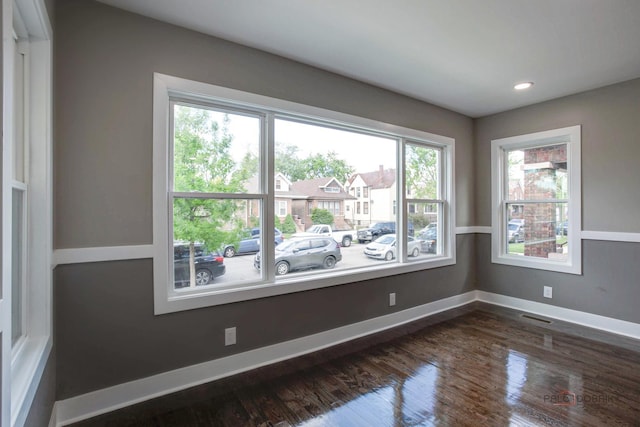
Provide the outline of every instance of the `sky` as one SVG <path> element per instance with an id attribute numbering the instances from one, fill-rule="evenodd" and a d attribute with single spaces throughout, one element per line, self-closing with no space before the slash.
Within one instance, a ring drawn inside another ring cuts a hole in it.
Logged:
<path id="1" fill-rule="evenodd" d="M 299 147 L 298 156 L 303 157 L 315 154 L 326 154 L 332 151 L 336 153 L 338 158 L 346 161 L 355 168 L 356 172 L 369 172 L 378 170 L 379 165 L 384 165 L 385 169 L 395 168 L 396 150 L 394 140 L 358 133 L 279 119 L 276 120 L 275 137 L 277 144 L 294 145 Z M 248 149 L 257 154 L 258 150 L 259 120 L 255 118 L 237 115 L 230 115 L 229 131 L 234 137 L 232 154 L 236 160 L 241 159 Z"/>

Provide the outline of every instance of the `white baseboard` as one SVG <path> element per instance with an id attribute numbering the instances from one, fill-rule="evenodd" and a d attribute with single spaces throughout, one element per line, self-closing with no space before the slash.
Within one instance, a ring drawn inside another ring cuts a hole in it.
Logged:
<path id="1" fill-rule="evenodd" d="M 483 302 L 518 310 L 584 326 L 632 338 L 636 339 L 640 339 L 640 324 L 589 313 L 579 311 L 542 303 L 535 302 L 518 298 L 482 291 L 477 291 L 477 300 Z"/>
<path id="2" fill-rule="evenodd" d="M 503 295 L 480 291 L 472 291 L 416 307 L 289 341 L 178 369 L 138 380 L 125 383 L 56 402 L 52 415 L 50 426 L 63 426 L 157 397 L 198 385 L 306 354 L 395 327 L 448 310 L 478 301 L 535 314 L 637 339 L 640 339 L 640 324 Z"/>
<path id="3" fill-rule="evenodd" d="M 463 294 L 454 296 L 401 311 L 289 341 L 178 369 L 138 380 L 125 383 L 56 402 L 55 409 L 55 426 L 62 426 L 154 398 L 274 363 L 306 354 L 385 330 L 445 311 L 471 303 L 477 299 L 476 290 Z"/>
<path id="4" fill-rule="evenodd" d="M 59 403 L 55 402 L 52 409 L 50 420 L 48 424 L 48 427 L 56 427 L 57 425 L 57 410 L 58 404 Z"/>

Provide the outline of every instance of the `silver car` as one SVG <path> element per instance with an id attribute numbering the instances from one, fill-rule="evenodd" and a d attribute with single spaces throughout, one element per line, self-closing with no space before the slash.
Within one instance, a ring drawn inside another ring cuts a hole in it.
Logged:
<path id="1" fill-rule="evenodd" d="M 287 239 L 275 248 L 275 263 L 277 275 L 284 275 L 291 271 L 295 270 L 320 267 L 328 269 L 335 267 L 336 263 L 342 260 L 342 256 L 340 248 L 335 240 L 330 237 L 318 236 L 320 237 L 304 237 Z M 261 267 L 261 254 L 257 253 L 254 259 L 254 266 L 259 270 Z"/>
<path id="2" fill-rule="evenodd" d="M 364 250 L 364 254 L 371 258 L 382 259 L 389 261 L 396 257 L 396 234 L 388 234 L 380 237 L 366 246 Z M 420 251 L 421 240 L 417 240 L 410 236 L 408 236 L 407 247 L 407 251 L 409 255 L 415 257 L 419 255 Z"/>

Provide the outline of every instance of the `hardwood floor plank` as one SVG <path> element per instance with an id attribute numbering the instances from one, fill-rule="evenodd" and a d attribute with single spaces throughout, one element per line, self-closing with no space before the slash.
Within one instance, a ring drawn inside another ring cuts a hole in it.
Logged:
<path id="1" fill-rule="evenodd" d="M 632 340 L 609 337 L 599 332 L 594 340 L 589 339 L 589 329 L 565 324 L 543 323 L 521 318 L 514 310 L 478 306 L 473 310 L 460 311 L 457 316 L 443 315 L 439 324 L 432 321 L 403 326 L 399 331 L 384 332 L 381 342 L 372 337 L 353 342 L 355 352 L 349 353 L 349 345 L 344 345 L 154 400 L 75 424 L 83 427 L 124 426 L 259 426 L 263 427 L 376 426 L 640 426 L 640 346 Z"/>

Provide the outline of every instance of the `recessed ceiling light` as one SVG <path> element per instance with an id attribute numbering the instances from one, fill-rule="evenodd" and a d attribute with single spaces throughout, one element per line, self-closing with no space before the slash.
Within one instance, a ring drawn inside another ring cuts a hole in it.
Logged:
<path id="1" fill-rule="evenodd" d="M 519 83 L 515 85 L 514 84 L 514 89 L 517 90 L 524 90 L 529 88 L 533 86 L 535 84 L 532 82 L 522 82 L 524 83 Z"/>

